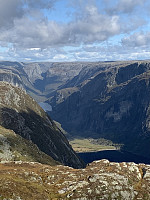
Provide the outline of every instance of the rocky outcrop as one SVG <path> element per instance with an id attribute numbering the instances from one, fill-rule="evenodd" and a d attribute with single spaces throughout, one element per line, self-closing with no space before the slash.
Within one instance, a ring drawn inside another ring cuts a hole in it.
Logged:
<path id="1" fill-rule="evenodd" d="M 49 199 L 67 199 L 90 200 L 103 199 L 101 200 L 116 199 L 126 200 L 133 199 L 141 199 L 150 200 L 150 165 L 130 163 L 114 163 L 107 160 L 99 160 L 101 161 L 96 161 L 90 164 L 84 169 L 73 169 L 69 167 L 60 166 L 51 167 L 47 165 L 42 165 L 38 163 L 16 162 L 6 162 L 0 165 L 0 195 L 1 199 L 13 199 L 15 200 L 20 199 L 24 200 L 33 199 L 40 199 L 44 200 Z"/>
<path id="2" fill-rule="evenodd" d="M 51 119 L 37 103 L 23 90 L 8 83 L 4 82 L 0 82 L 0 125 L 5 128 L 13 130 L 17 134 L 26 139 L 31 141 L 38 146 L 39 149 L 44 152 L 50 156 L 55 160 L 67 165 L 77 168 L 80 168 L 84 166 L 84 163 L 80 160 L 69 144 L 66 138 Z"/>
<path id="3" fill-rule="evenodd" d="M 37 63 L 31 63 L 29 64 L 24 64 L 24 67 L 23 68 L 25 72 L 28 76 L 29 79 L 31 83 L 33 83 L 38 79 L 43 80 L 42 73 L 43 73 L 41 68 L 39 67 L 41 66 Z"/>

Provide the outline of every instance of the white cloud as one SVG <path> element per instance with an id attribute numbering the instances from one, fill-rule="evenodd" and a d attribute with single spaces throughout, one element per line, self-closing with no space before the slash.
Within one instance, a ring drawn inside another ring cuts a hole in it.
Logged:
<path id="1" fill-rule="evenodd" d="M 48 9 L 52 8 L 56 2 L 57 0 L 37 0 L 0 0 L 0 29 L 3 28 L 11 28 L 14 24 L 14 20 L 22 18 L 25 15 L 33 13 L 33 9 L 35 10 Z"/>
<path id="2" fill-rule="evenodd" d="M 119 34 L 120 30 L 119 17 L 117 16 L 106 16 L 100 14 L 94 5 L 91 10 L 87 5 L 83 18 L 77 19 L 71 23 L 65 24 L 60 24 L 53 21 L 49 21 L 45 18 L 37 20 L 31 19 L 25 15 L 20 18 L 14 19 L 14 25 L 12 28 L 5 30 L 1 30 L 0 39 L 1 42 L 12 43 L 15 47 L 28 48 L 43 48 L 59 46 L 70 45 L 78 45 L 81 43 L 91 43 L 96 41 L 99 42 L 106 40 L 110 37 L 116 34 Z"/>
<path id="3" fill-rule="evenodd" d="M 145 0 L 113 0 L 115 1 L 109 0 L 104 0 L 105 6 L 106 6 L 106 10 L 109 14 L 124 13 L 132 13 L 136 9 L 140 7 L 141 8 L 144 4 L 147 1 Z"/>
<path id="4" fill-rule="evenodd" d="M 74 60 L 100 59 L 124 59 L 124 56 L 140 57 L 142 55 L 134 48 L 139 47 L 147 47 L 150 43 L 150 32 L 144 33 L 140 32 L 123 38 L 120 46 L 109 46 L 105 45 L 94 49 L 87 48 L 89 44 L 103 44 L 103 42 L 107 41 L 114 36 L 120 36 L 120 34 L 128 34 L 132 31 L 135 31 L 145 25 L 146 26 L 147 21 L 146 17 L 143 17 L 139 11 L 140 7 L 145 8 L 144 16 L 147 9 L 144 4 L 149 0 L 113 0 L 115 1 L 108 0 L 104 0 L 102 5 L 106 9 L 98 7 L 95 0 L 67 0 L 74 7 L 70 12 L 74 12 L 74 16 L 70 22 L 59 23 L 54 20 L 50 20 L 44 16 L 44 9 L 50 10 L 54 8 L 56 2 L 62 1 L 60 0 L 4 0 L 0 0 L 0 45 L 8 48 L 7 56 L 1 55 L 3 57 L 11 57 L 17 60 L 25 59 L 36 60 L 38 59 L 43 60 L 66 60 L 70 59 Z M 80 50 L 75 52 L 67 51 L 63 51 L 63 47 L 68 46 L 73 47 L 82 45 L 85 47 L 78 49 Z M 135 50 L 135 54 L 131 53 Z M 132 46 L 134 49 L 130 50 Z"/>
<path id="5" fill-rule="evenodd" d="M 58 54 L 54 56 L 53 59 L 59 61 L 57 60 L 62 60 L 66 59 L 67 61 L 68 57 L 66 55 L 60 54 Z"/>
<path id="6" fill-rule="evenodd" d="M 118 5 L 117 6 L 119 11 L 125 12 L 128 13 L 132 11 L 138 6 L 140 5 L 141 6 L 144 4 L 145 0 L 135 0 L 137 1 L 133 0 L 119 0 Z"/>
<path id="7" fill-rule="evenodd" d="M 144 47 L 148 46 L 149 48 L 150 42 L 150 32 L 145 33 L 141 32 L 137 32 L 139 33 L 135 33 L 129 36 L 122 39 L 122 43 L 124 46 L 137 47 Z"/>
<path id="8" fill-rule="evenodd" d="M 11 26 L 13 26 L 14 19 L 21 17 L 22 17 L 23 13 L 22 5 L 23 7 L 22 1 L 18 0 L 0 0 L 0 29 L 5 27 L 8 28 Z"/>

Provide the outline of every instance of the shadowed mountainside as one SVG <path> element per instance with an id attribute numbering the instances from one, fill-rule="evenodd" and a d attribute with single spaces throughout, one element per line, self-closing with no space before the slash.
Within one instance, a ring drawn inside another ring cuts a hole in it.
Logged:
<path id="1" fill-rule="evenodd" d="M 55 160 L 67 165 L 77 168 L 83 167 L 84 165 L 73 150 L 65 137 L 50 118 L 34 100 L 21 89 L 11 85 L 11 84 L 4 82 L 0 82 L 0 125 L 5 128 L 13 130 L 17 134 L 18 134 L 24 138 L 29 140 L 38 146 L 38 148 L 44 152 L 49 155 Z"/>
<path id="2" fill-rule="evenodd" d="M 97 75 L 92 78 L 85 81 L 74 87 L 68 88 L 64 88 L 56 93 L 56 94 L 50 101 L 54 110 L 50 113 L 54 119 L 62 124 L 63 128 L 69 132 L 74 136 L 90 137 L 103 138 L 111 140 L 116 143 L 124 144 L 123 149 L 144 156 L 150 157 L 150 151 L 149 147 L 150 141 L 150 122 L 149 124 L 150 117 L 149 113 L 150 103 L 150 63 L 145 61 L 141 62 L 134 62 L 126 64 L 114 63 L 114 66 L 104 71 L 100 71 Z M 64 93 L 67 95 L 64 97 Z M 69 93 L 69 91 L 74 91 Z"/>

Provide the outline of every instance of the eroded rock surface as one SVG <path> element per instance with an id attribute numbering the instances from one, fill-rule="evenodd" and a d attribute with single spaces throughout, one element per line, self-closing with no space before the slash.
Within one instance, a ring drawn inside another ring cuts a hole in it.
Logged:
<path id="1" fill-rule="evenodd" d="M 3 199 L 40 199 L 44 200 L 49 199 L 74 199 L 78 200 L 99 199 L 105 200 L 112 199 L 122 199 L 126 200 L 131 199 L 143 199 L 147 200 L 150 199 L 150 165 L 130 163 L 113 163 L 106 160 L 99 160 L 101 161 L 96 161 L 90 164 L 84 169 L 75 169 L 65 166 L 60 165 L 54 167 L 37 163 L 13 162 L 6 162 L 0 165 L 0 198 Z"/>

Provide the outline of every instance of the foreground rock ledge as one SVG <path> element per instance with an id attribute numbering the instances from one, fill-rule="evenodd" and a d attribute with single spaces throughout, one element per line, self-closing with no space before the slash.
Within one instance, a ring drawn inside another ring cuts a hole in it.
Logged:
<path id="1" fill-rule="evenodd" d="M 126 199 L 124 200 L 133 199 L 150 199 L 150 165 L 130 163 L 114 163 L 107 160 L 99 160 L 101 161 L 96 161 L 90 164 L 84 169 L 75 169 L 68 167 L 60 165 L 56 166 L 50 166 L 32 162 L 8 162 L 0 163 L 0 199 L 8 199 L 21 200 L 36 199 L 40 200 L 55 199 L 76 199 L 80 200 L 92 199 L 90 200 L 97 199 L 107 200 L 110 199 Z"/>

